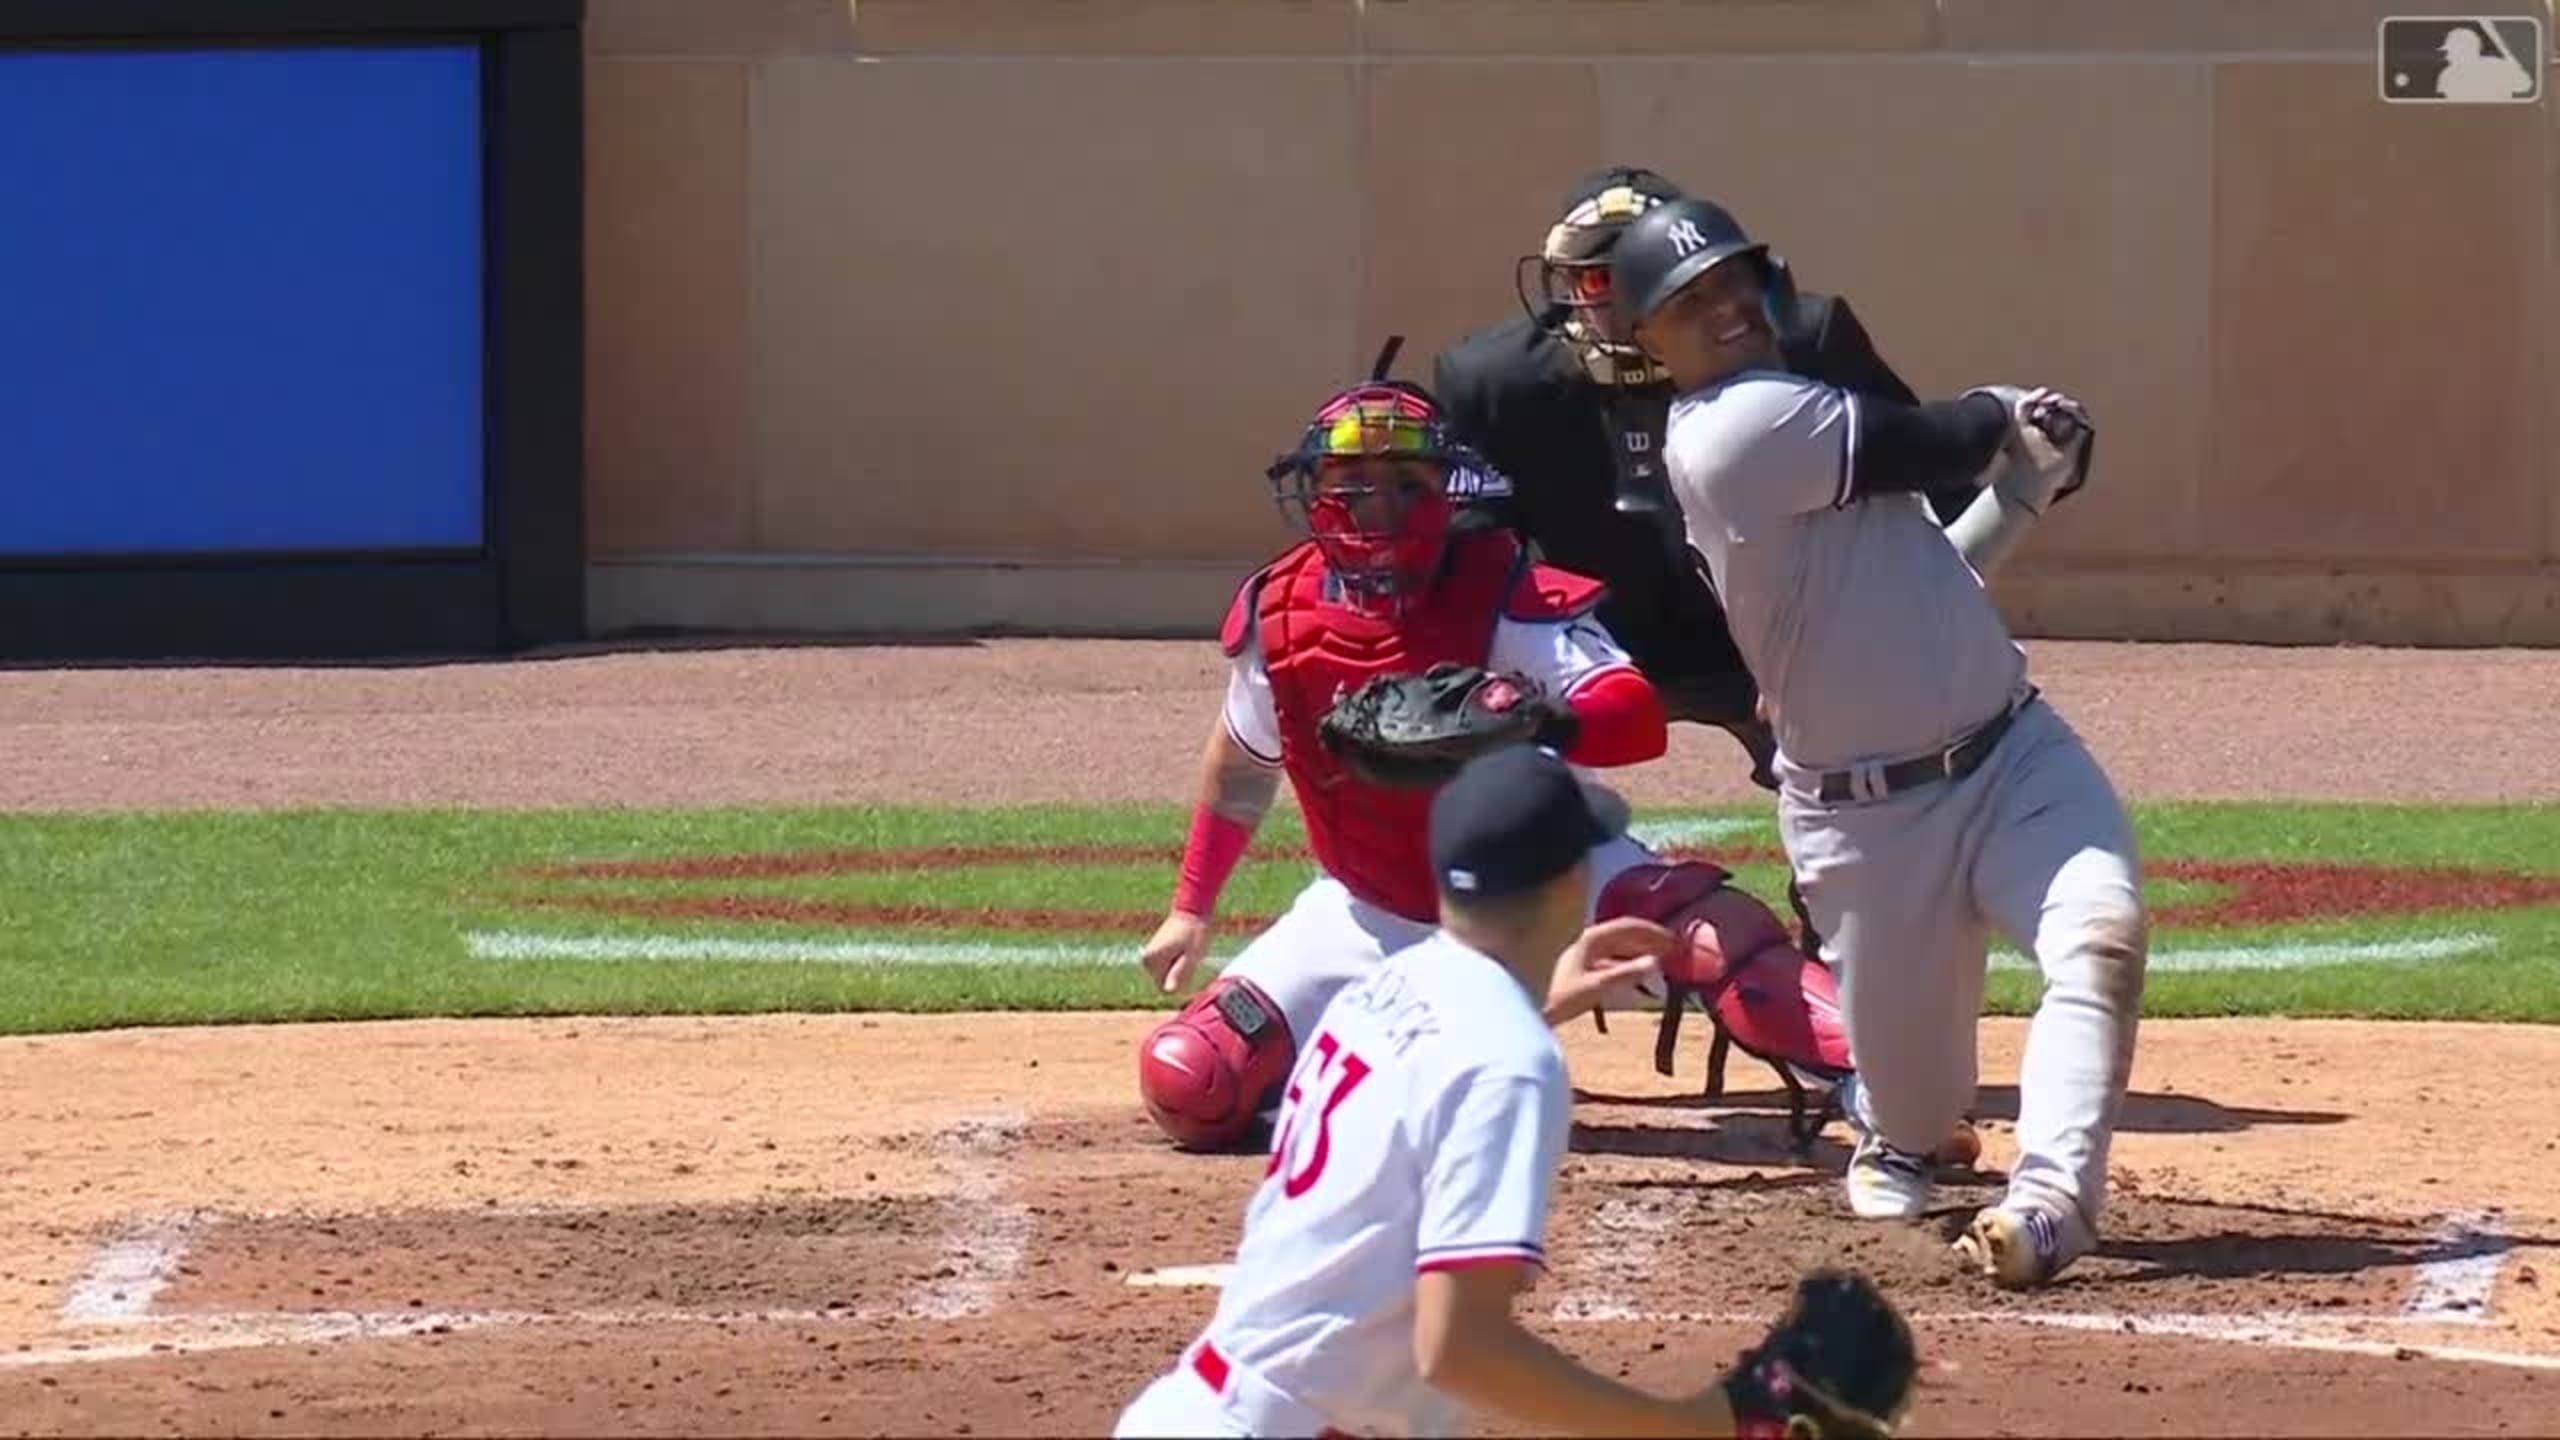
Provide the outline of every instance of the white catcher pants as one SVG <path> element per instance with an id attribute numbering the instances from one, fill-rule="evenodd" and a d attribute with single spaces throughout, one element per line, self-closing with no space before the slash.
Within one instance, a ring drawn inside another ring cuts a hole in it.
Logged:
<path id="1" fill-rule="evenodd" d="M 1376 967 L 1385 957 L 1428 937 L 1434 928 L 1361 901 L 1331 876 L 1320 876 L 1301 891 L 1288 911 L 1247 945 L 1222 973 L 1251 981 L 1283 1011 L 1293 1036 L 1304 1041 L 1335 994 Z M 1624 834 L 1603 842 L 1591 851 L 1589 905 L 1595 904 L 1601 888 L 1628 868 L 1658 859 L 1646 847 Z"/>

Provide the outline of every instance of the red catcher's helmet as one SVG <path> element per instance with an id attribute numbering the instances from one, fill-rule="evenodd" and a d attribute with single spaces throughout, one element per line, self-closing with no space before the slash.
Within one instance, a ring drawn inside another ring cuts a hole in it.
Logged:
<path id="1" fill-rule="evenodd" d="M 1297 448 L 1279 457 L 1266 471 L 1281 511 L 1319 545 L 1349 604 L 1393 614 L 1436 577 L 1459 505 L 1509 494 L 1509 482 L 1451 433 L 1436 400 L 1418 385 L 1383 378 L 1402 342 L 1393 336 L 1382 352 L 1370 380 L 1338 393 L 1320 407 Z"/>

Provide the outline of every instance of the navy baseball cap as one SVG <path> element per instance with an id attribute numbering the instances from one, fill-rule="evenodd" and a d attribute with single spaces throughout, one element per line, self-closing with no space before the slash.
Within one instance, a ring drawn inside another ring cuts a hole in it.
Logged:
<path id="1" fill-rule="evenodd" d="M 1437 883 L 1444 892 L 1463 897 L 1495 898 L 1523 893 L 1554 879 L 1615 832 L 1595 810 L 1582 782 L 1553 750 L 1519 743 L 1471 759 L 1435 796 L 1430 810 L 1430 856 Z"/>

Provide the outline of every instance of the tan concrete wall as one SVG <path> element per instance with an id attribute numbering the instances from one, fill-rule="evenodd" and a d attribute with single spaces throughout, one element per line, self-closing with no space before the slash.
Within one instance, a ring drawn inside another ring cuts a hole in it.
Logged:
<path id="1" fill-rule="evenodd" d="M 596 624 L 1196 631 L 1241 569 L 1285 540 L 1259 468 L 1390 330 L 1409 335 L 1408 374 L 1458 333 L 1514 313 L 1510 274 L 1571 176 L 1612 159 L 1652 165 L 1728 203 L 1817 289 L 1849 294 L 1890 359 L 1926 392 L 1996 379 L 2067 386 L 2089 399 L 2106 435 L 2094 488 L 2043 526 L 1998 593 L 2030 634 L 2560 645 L 2560 420 L 2551 413 L 2560 304 L 2560 105 L 2471 110 L 2384 105 L 2374 94 L 2377 16 L 2456 7 L 2409 0 L 832 0 L 828 0 L 589 0 L 590 502 Z"/>

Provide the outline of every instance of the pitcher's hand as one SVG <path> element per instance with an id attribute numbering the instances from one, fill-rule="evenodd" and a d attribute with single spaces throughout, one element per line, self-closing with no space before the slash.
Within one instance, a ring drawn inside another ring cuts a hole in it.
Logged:
<path id="1" fill-rule="evenodd" d="M 1560 1025 L 1596 1008 L 1605 997 L 1627 986 L 1660 981 L 1660 962 L 1677 951 L 1678 939 L 1669 929 L 1638 916 L 1623 916 L 1588 927 L 1560 956 L 1550 986 L 1544 1015 L 1551 1025 Z"/>

